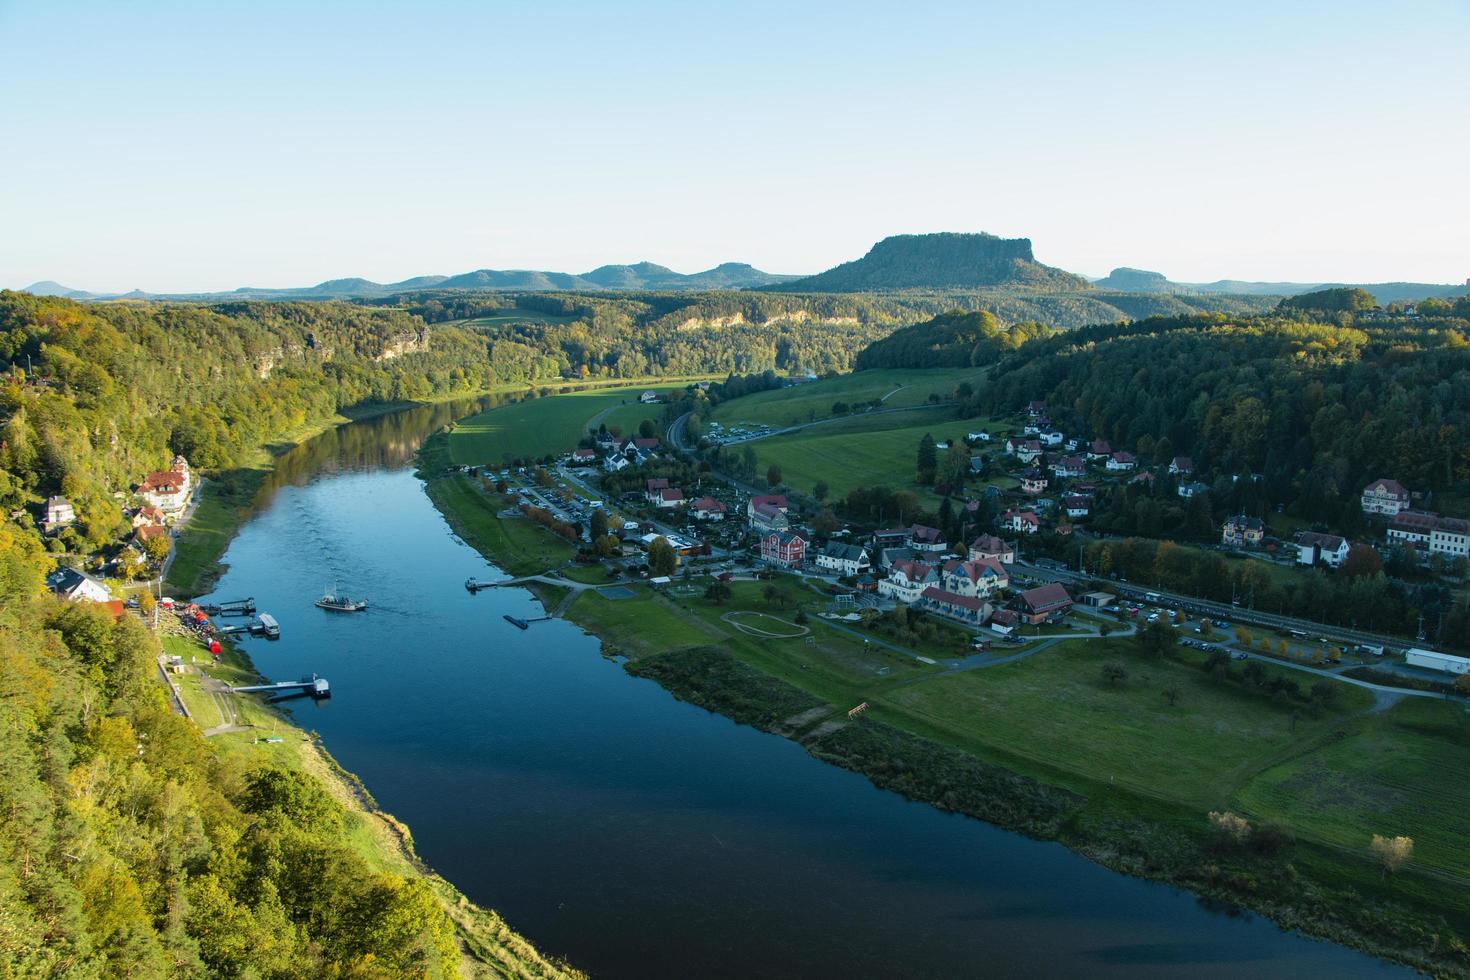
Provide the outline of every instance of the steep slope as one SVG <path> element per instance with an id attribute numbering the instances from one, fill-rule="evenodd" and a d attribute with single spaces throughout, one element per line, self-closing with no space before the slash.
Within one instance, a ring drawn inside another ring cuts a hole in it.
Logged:
<path id="1" fill-rule="evenodd" d="M 794 292 L 856 292 L 898 290 L 950 290 L 1004 288 L 1055 291 L 1082 291 L 1092 288 L 1082 277 L 1036 262 L 1029 239 L 1003 239 L 990 234 L 938 233 L 892 236 L 877 243 L 865 256 L 811 277 L 787 282 L 771 288 Z"/>

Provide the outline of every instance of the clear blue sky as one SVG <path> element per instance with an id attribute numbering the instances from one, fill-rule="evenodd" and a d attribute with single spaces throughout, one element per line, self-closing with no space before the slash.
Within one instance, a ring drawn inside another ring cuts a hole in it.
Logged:
<path id="1" fill-rule="evenodd" d="M 0 285 L 18 287 L 44 277 L 89 290 L 186 290 L 305 284 L 349 274 L 384 280 L 486 267 L 583 271 L 601 263 L 649 259 L 688 272 L 733 259 L 780 272 L 811 272 L 857 256 L 886 234 L 944 230 L 1031 237 L 1040 260 L 1092 275 L 1126 264 L 1189 280 L 1216 278 L 1463 281 L 1470 272 L 1470 2 L 1172 3 L 768 3 L 370 2 L 0 0 L 0 99 L 7 138 L 0 150 Z"/>

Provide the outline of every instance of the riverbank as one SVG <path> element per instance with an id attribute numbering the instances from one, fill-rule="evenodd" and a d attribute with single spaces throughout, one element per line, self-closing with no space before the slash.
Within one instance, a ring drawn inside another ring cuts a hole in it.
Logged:
<path id="1" fill-rule="evenodd" d="M 952 680 L 935 689 L 930 681 L 947 673 L 893 653 L 889 658 L 813 618 L 814 642 L 762 642 L 723 619 L 731 610 L 771 608 L 778 616 L 793 617 L 804 601 L 789 592 L 779 605 L 761 601 L 755 586 L 722 605 L 701 599 L 702 581 L 676 596 L 655 595 L 636 585 L 637 597 L 611 601 L 594 592 L 584 593 L 565 610 L 565 617 L 603 640 L 604 652 L 626 655 L 628 672 L 654 680 L 682 700 L 796 741 L 817 759 L 863 774 L 876 784 L 914 799 L 1065 846 L 1113 870 L 1187 889 L 1193 893 L 1263 914 L 1283 926 L 1442 975 L 1464 975 L 1470 960 L 1462 940 L 1470 914 L 1453 876 L 1414 866 L 1386 876 L 1365 853 L 1298 835 L 1248 811 L 1250 830 L 1234 838 L 1213 828 L 1208 812 L 1231 802 L 1238 773 L 1222 788 L 1190 774 L 1218 756 L 1230 762 L 1253 726 L 1274 725 L 1281 761 L 1352 736 L 1366 707 L 1349 698 L 1310 717 L 1257 694 L 1216 684 L 1193 659 L 1153 660 L 1128 641 L 1107 641 L 1102 648 L 1067 654 L 1041 687 L 1035 713 L 1066 717 L 1071 730 L 1038 752 L 1034 735 L 1015 729 L 985 733 L 952 723 L 956 713 L 982 719 L 989 708 L 924 703 L 918 693 L 938 690 L 956 698 Z M 1176 757 L 1170 743 L 1117 739 L 1107 718 L 1089 718 L 1090 704 L 1072 704 L 1074 689 L 1103 705 L 1113 695 L 1087 672 L 1086 684 L 1069 686 L 1079 667 L 1104 655 L 1124 658 L 1130 672 L 1153 674 L 1149 689 L 1124 695 L 1139 702 L 1138 715 L 1166 706 L 1153 686 L 1181 688 L 1187 704 L 1223 705 L 1226 714 Z M 428 493 L 453 526 L 463 526 L 465 500 L 440 493 L 435 478 Z M 1137 776 L 1115 780 L 1108 770 L 1141 754 L 1150 761 Z M 1149 780 L 1179 770 L 1180 796 L 1149 790 Z M 494 533 L 464 539 L 497 563 Z M 498 520 L 479 499 L 475 522 Z M 1099 743 L 1115 754 L 1089 766 Z M 861 702 L 870 706 L 854 719 L 846 712 Z"/>

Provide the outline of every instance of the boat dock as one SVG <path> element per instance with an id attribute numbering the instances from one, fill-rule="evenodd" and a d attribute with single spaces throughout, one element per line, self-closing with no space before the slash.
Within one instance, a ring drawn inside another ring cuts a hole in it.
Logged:
<path id="1" fill-rule="evenodd" d="M 330 698 L 330 686 L 328 680 L 314 674 L 298 681 L 287 681 L 235 687 L 228 688 L 233 693 L 267 692 L 272 693 L 290 693 L 295 692 L 309 695 L 318 700 Z"/>
<path id="2" fill-rule="evenodd" d="M 232 600 L 218 603 L 201 605 L 200 609 L 208 615 L 217 616 L 244 616 L 253 615 L 256 611 L 256 605 L 252 596 L 244 599 Z"/>

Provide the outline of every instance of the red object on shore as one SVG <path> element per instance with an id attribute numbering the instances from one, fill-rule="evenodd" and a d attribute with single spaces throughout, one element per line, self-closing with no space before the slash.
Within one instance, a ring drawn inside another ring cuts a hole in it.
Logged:
<path id="1" fill-rule="evenodd" d="M 222 652 L 222 646 L 218 640 L 211 640 L 208 647 L 210 653 L 217 656 Z"/>

